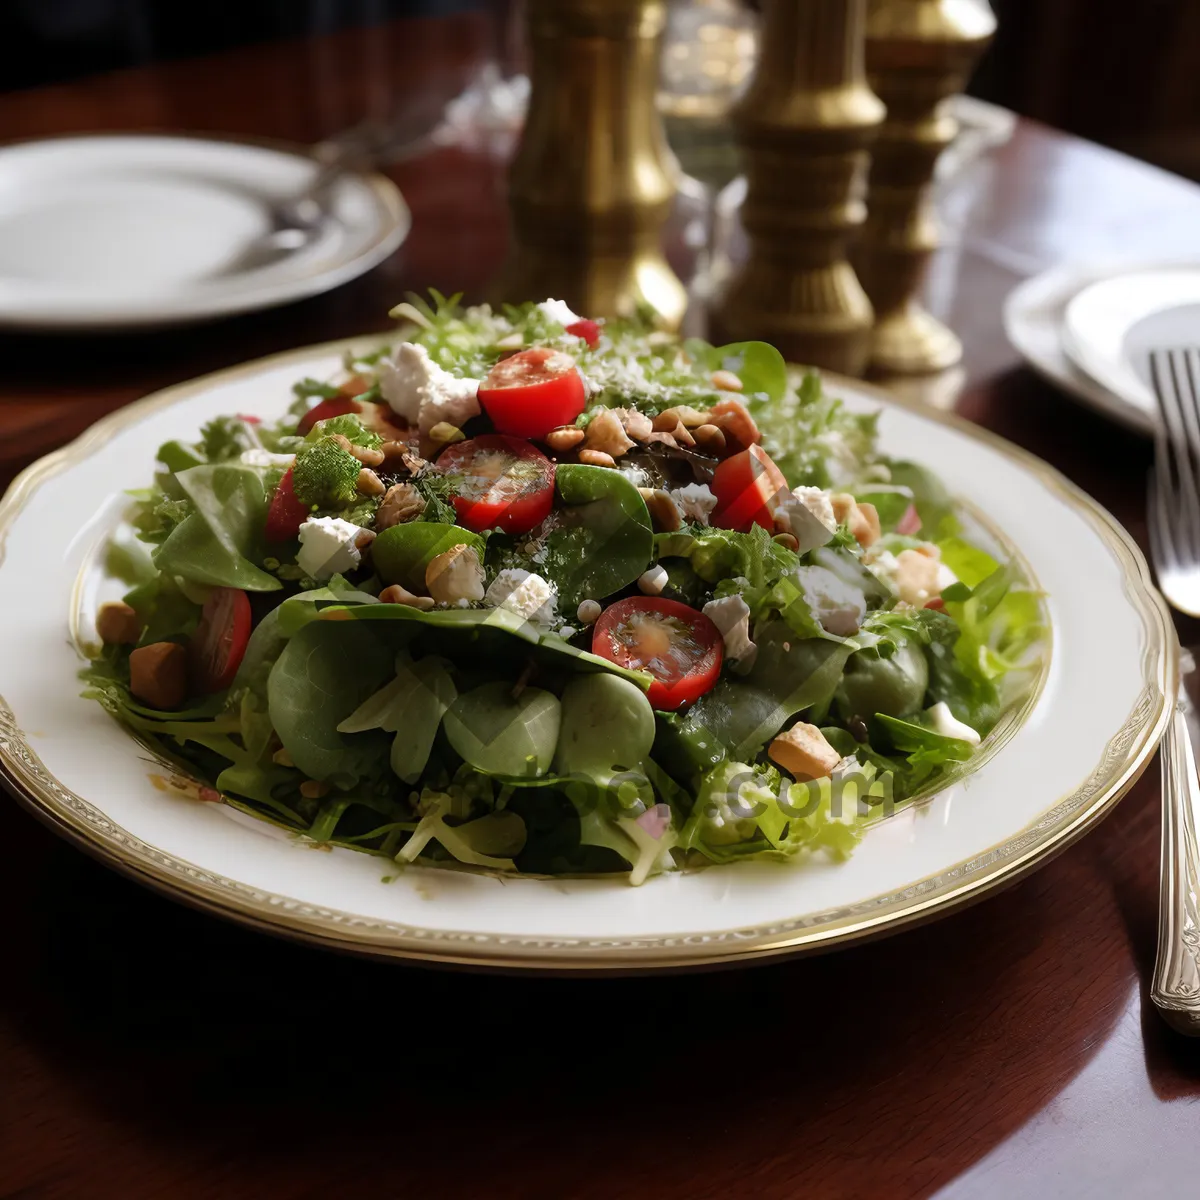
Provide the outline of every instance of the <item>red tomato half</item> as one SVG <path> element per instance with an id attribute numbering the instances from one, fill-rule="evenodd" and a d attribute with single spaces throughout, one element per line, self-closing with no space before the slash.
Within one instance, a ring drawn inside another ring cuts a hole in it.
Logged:
<path id="1" fill-rule="evenodd" d="M 680 602 L 655 597 L 637 596 L 616 602 L 604 610 L 594 626 L 592 652 L 626 668 L 649 671 L 655 677 L 647 696 L 653 708 L 672 712 L 709 691 L 718 679 L 724 655 L 724 641 L 715 624 L 704 614 Z"/>
<path id="2" fill-rule="evenodd" d="M 508 533 L 524 533 L 536 527 L 549 515 L 553 504 L 555 476 L 555 465 L 528 442 L 502 435 L 485 435 L 449 446 L 439 457 L 436 464 L 441 472 L 452 479 L 454 487 L 453 501 L 459 522 L 467 528 L 478 532 L 496 527 Z"/>
<path id="3" fill-rule="evenodd" d="M 251 632 L 252 619 L 250 602 L 245 592 L 231 588 L 216 588 L 204 605 L 200 622 L 190 641 L 188 649 L 189 677 L 193 690 L 205 694 L 224 690 L 231 685 L 244 656 Z"/>
<path id="4" fill-rule="evenodd" d="M 302 436 L 306 436 L 318 422 L 347 414 L 358 414 L 361 410 L 357 401 L 352 396 L 340 395 L 323 400 L 307 412 L 298 422 L 297 433 Z"/>
<path id="5" fill-rule="evenodd" d="M 717 527 L 747 532 L 755 523 L 773 531 L 775 510 L 780 494 L 789 491 L 782 473 L 760 446 L 751 444 L 747 449 L 724 460 L 718 465 L 710 485 L 718 500 L 711 517 L 711 523 Z"/>
<path id="6" fill-rule="evenodd" d="M 541 438 L 552 429 L 574 422 L 586 405 L 585 386 L 572 357 L 560 351 L 536 346 L 503 359 L 493 367 L 479 388 L 478 400 L 500 433 L 529 438 Z"/>
<path id="7" fill-rule="evenodd" d="M 311 513 L 309 507 L 301 502 L 295 494 L 293 482 L 293 470 L 290 466 L 282 478 L 273 496 L 266 521 L 265 532 L 266 539 L 270 542 L 284 542 L 296 537 L 301 526 Z"/>
<path id="8" fill-rule="evenodd" d="M 598 322 L 588 319 L 580 319 L 565 327 L 565 332 L 581 339 L 591 348 L 595 348 L 599 340 L 601 328 Z"/>

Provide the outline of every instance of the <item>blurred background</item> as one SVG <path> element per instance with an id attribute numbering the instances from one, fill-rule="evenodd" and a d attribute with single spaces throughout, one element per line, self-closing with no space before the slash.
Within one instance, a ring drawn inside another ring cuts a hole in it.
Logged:
<path id="1" fill-rule="evenodd" d="M 1134 6 L 1123 0 L 992 0 L 1000 28 L 972 81 L 970 94 L 1200 180 L 1200 75 L 1195 66 L 1196 47 L 1200 45 L 1200 4 L 1193 0 L 1142 0 Z M 0 90 L 11 91 L 151 62 L 200 56 L 233 47 L 371 25 L 402 16 L 442 15 L 480 10 L 503 15 L 513 4 L 473 0 L 207 0 L 202 6 L 170 0 L 5 0 L 0 6 Z"/>

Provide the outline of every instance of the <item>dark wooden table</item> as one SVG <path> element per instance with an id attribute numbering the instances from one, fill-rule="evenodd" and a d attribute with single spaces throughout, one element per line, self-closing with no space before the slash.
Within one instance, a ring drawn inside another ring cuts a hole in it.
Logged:
<path id="1" fill-rule="evenodd" d="M 6 969 L 0 993 L 0 1195 L 15 1197 L 570 1197 L 895 1196 L 1194 1196 L 1200 1048 L 1169 1033 L 1145 1000 L 1155 943 L 1159 821 L 1157 772 L 1152 769 L 1101 828 L 1019 886 L 933 926 L 833 956 L 716 974 L 635 980 L 476 977 L 357 962 L 244 932 L 143 891 L 59 842 L 13 804 L 3 805 L 0 886 Z M 1038 126 L 1025 124 L 993 160 L 959 248 L 943 264 L 951 320 L 968 345 L 962 412 L 1043 455 L 1097 496 L 1141 538 L 1145 444 L 1078 407 L 1020 367 L 1001 330 L 1000 302 L 1019 278 L 1071 257 L 1200 253 L 1200 187 Z M 386 310 L 408 287 L 480 292 L 504 253 L 502 173 L 486 161 L 448 150 L 395 170 L 416 218 L 408 245 L 371 275 L 328 296 L 270 313 L 184 331 L 113 338 L 0 338 L 0 482 L 107 411 L 159 386 L 282 348 L 384 326 Z M 430 87 L 457 87 L 484 39 L 473 18 L 453 18 L 235 54 L 0 98 L 0 138 L 100 129 L 180 129 L 310 140 Z"/>

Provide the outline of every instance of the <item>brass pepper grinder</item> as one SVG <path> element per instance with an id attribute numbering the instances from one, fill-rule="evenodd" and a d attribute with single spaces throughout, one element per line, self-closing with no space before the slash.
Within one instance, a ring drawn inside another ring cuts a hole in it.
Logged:
<path id="1" fill-rule="evenodd" d="M 874 371 L 891 374 L 925 374 L 948 368 L 962 359 L 962 345 L 954 333 L 925 310 L 918 299 L 929 259 L 939 244 L 931 195 L 936 160 L 958 131 L 955 120 L 945 111 L 948 99 L 960 89 L 997 26 L 986 0 L 868 0 L 866 64 L 871 85 L 887 106 L 887 118 L 876 141 L 871 169 L 868 224 L 857 261 L 861 277 L 878 313 L 869 362 Z"/>
<path id="2" fill-rule="evenodd" d="M 736 273 L 713 313 L 714 333 L 726 339 L 760 338 L 772 342 L 791 360 L 860 376 L 867 362 L 873 309 L 847 258 L 847 245 L 865 218 L 867 149 L 885 111 L 866 83 L 863 52 L 865 0 L 764 0 L 760 60 L 751 85 L 732 113 L 747 179 L 747 192 L 741 215 L 750 243 L 748 262 Z"/>
<path id="3" fill-rule="evenodd" d="M 665 261 L 659 240 L 676 190 L 677 167 L 666 142 L 656 104 L 661 43 L 666 21 L 666 0 L 527 0 L 526 19 L 530 42 L 531 90 L 526 123 L 509 178 L 513 249 L 500 286 L 502 300 L 560 298 L 583 316 L 620 317 L 648 305 L 667 329 L 679 327 L 687 302 L 686 290 Z"/>

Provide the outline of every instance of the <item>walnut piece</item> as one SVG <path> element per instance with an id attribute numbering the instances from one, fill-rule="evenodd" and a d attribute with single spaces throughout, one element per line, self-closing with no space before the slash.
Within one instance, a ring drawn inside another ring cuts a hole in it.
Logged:
<path id="1" fill-rule="evenodd" d="M 621 457 L 635 445 L 627 435 L 617 410 L 605 409 L 598 413 L 587 426 L 584 445 L 587 450 L 603 453 L 614 459 Z"/>
<path id="2" fill-rule="evenodd" d="M 426 508 L 426 501 L 414 485 L 406 482 L 394 485 L 388 489 L 375 515 L 375 530 L 381 532 L 394 526 L 419 518 Z"/>
<path id="3" fill-rule="evenodd" d="M 474 547 L 459 544 L 433 558 L 426 568 L 425 583 L 431 597 L 438 603 L 455 604 L 461 600 L 476 602 L 484 600 L 484 574 L 482 564 Z"/>

